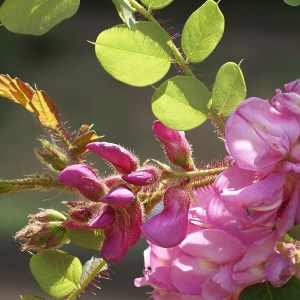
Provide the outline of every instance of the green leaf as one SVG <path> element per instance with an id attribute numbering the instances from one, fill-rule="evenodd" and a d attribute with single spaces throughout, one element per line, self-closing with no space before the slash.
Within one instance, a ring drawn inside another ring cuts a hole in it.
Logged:
<path id="1" fill-rule="evenodd" d="M 210 93 L 206 87 L 197 79 L 187 76 L 176 76 L 169 79 L 162 84 L 155 92 L 152 98 L 152 110 L 155 116 L 168 127 L 177 130 L 188 130 L 197 127 L 205 121 L 209 110 L 207 106 L 211 97 Z"/>
<path id="2" fill-rule="evenodd" d="M 16 33 L 36 35 L 41 35 L 45 33 L 62 21 L 70 17 L 76 13 L 80 4 L 80 0 L 5 0 L 0 9 L 0 19 L 6 29 Z"/>
<path id="3" fill-rule="evenodd" d="M 261 299 L 266 300 L 293 300 L 300 299 L 300 282 L 296 277 L 292 277 L 287 284 L 283 285 L 282 287 L 276 288 L 271 285 L 267 282 L 253 285 L 243 290 L 238 299 L 241 300 L 257 300 Z"/>
<path id="4" fill-rule="evenodd" d="M 137 29 L 133 31 L 128 28 L 124 25 L 119 25 L 101 32 L 97 39 L 95 49 L 97 58 L 105 70 L 116 79 L 133 86 L 145 86 L 150 85 L 160 80 L 168 72 L 172 58 L 172 51 L 168 44 L 170 40 L 169 35 L 161 28 L 157 25 L 149 22 L 144 21 L 137 23 Z"/>
<path id="5" fill-rule="evenodd" d="M 62 298 L 68 295 L 76 288 L 81 277 L 82 271 L 82 266 L 78 258 L 66 252 L 59 250 L 54 250 L 43 250 L 39 252 L 35 255 L 31 257 L 30 262 L 30 268 L 32 273 L 36 280 L 39 284 L 42 289 L 51 296 L 55 298 Z"/>
<path id="6" fill-rule="evenodd" d="M 123 21 L 131 30 L 135 30 L 136 28 L 136 21 L 134 15 L 135 10 L 130 4 L 128 1 L 129 0 L 113 0 L 113 2 L 115 5 L 117 10 L 120 17 Z"/>
<path id="7" fill-rule="evenodd" d="M 290 229 L 287 233 L 289 236 L 296 240 L 300 241 L 300 224 L 299 224 L 295 226 Z"/>
<path id="8" fill-rule="evenodd" d="M 299 6 L 300 4 L 300 0 L 284 0 L 285 3 L 291 6 Z"/>
<path id="9" fill-rule="evenodd" d="M 156 10 L 161 9 L 167 6 L 174 1 L 172 0 L 140 0 L 142 3 L 152 9 Z"/>
<path id="10" fill-rule="evenodd" d="M 31 295 L 24 295 L 26 296 L 22 296 L 21 295 L 20 300 L 45 300 L 44 298 Z"/>
<path id="11" fill-rule="evenodd" d="M 91 229 L 87 230 L 79 230 L 68 228 L 66 228 L 67 235 L 71 242 L 83 248 L 95 250 L 99 250 L 101 249 L 104 238 L 103 234 L 101 230 L 95 230 Z"/>
<path id="12" fill-rule="evenodd" d="M 186 55 L 189 62 L 195 63 L 203 61 L 215 48 L 219 42 L 223 34 L 224 30 L 224 17 L 217 4 L 213 0 L 208 0 L 198 9 L 191 15 L 185 24 L 183 29 L 181 42 L 183 51 Z"/>
<path id="13" fill-rule="evenodd" d="M 231 112 L 234 111 L 238 104 L 244 100 L 246 96 L 246 86 L 242 72 L 240 66 L 232 62 L 228 62 L 221 67 L 218 72 L 216 78 L 212 93 L 212 102 L 214 106 L 221 115 L 226 116 L 230 115 Z"/>

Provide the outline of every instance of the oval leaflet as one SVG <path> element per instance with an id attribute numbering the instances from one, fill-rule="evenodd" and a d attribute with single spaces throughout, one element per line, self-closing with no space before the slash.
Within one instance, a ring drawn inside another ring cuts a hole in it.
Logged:
<path id="1" fill-rule="evenodd" d="M 132 31 L 124 25 L 115 26 L 100 33 L 96 41 L 95 49 L 97 58 L 105 70 L 116 79 L 133 86 L 145 86 L 153 84 L 163 78 L 170 68 L 172 57 L 172 50 L 167 43 L 170 41 L 169 35 L 161 28 L 155 24 L 145 21 L 137 22 L 136 30 Z"/>
<path id="2" fill-rule="evenodd" d="M 196 127 L 203 123 L 206 119 L 209 111 L 208 104 L 211 97 L 210 93 L 206 87 L 197 79 L 187 76 L 176 76 L 169 79 L 162 84 L 155 92 L 152 98 L 152 110 L 155 116 L 163 123 L 170 128 L 177 130 L 188 130 Z"/>
<path id="3" fill-rule="evenodd" d="M 78 258 L 66 252 L 59 250 L 49 250 L 43 250 L 39 252 L 35 255 L 31 257 L 30 262 L 30 268 L 32 273 L 36 280 L 39 284 L 42 289 L 51 296 L 55 298 L 62 298 L 68 295 L 76 288 L 81 277 L 82 271 L 82 266 Z"/>

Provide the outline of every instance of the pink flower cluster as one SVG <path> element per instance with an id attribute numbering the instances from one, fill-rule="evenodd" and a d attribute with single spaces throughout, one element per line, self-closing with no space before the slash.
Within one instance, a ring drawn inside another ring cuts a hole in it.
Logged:
<path id="1" fill-rule="evenodd" d="M 126 254 L 129 248 L 135 244 L 140 239 L 141 233 L 140 227 L 142 223 L 142 208 L 140 202 L 135 199 L 135 194 L 127 183 L 134 183 L 138 186 L 146 184 L 150 181 L 155 180 L 156 173 L 152 168 L 145 170 L 141 169 L 137 170 L 139 166 L 138 158 L 122 147 L 111 143 L 101 142 L 95 142 L 87 145 L 87 148 L 111 164 L 114 169 L 121 174 L 102 179 L 91 167 L 84 164 L 78 164 L 72 165 L 66 168 L 60 173 L 59 180 L 67 186 L 77 190 L 89 201 L 66 202 L 70 209 L 70 218 L 65 222 L 65 226 L 78 230 L 95 229 L 103 230 L 104 240 L 100 254 L 107 262 L 115 262 L 123 258 Z M 127 181 L 127 177 L 131 177 Z"/>
<path id="2" fill-rule="evenodd" d="M 299 268 L 294 265 L 298 261 L 297 252 L 300 247 L 299 242 L 286 239 L 285 234 L 293 225 L 300 224 L 300 79 L 285 85 L 285 92 L 276 89 L 276 94 L 270 102 L 257 98 L 249 98 L 240 104 L 227 120 L 225 133 L 227 149 L 233 161 L 232 166 L 220 174 L 211 186 L 194 190 L 194 200 L 183 201 L 182 191 L 172 190 L 162 213 L 157 216 L 163 229 L 166 224 L 167 234 L 154 232 L 147 236 L 149 247 L 144 253 L 145 259 L 144 277 L 135 280 L 135 286 L 149 285 L 153 287 L 152 297 L 156 300 L 214 300 L 237 299 L 241 291 L 252 284 L 268 281 L 274 286 L 278 287 L 284 284 L 294 275 L 299 276 Z M 169 208 L 169 203 L 179 203 L 179 208 L 173 213 Z M 176 231 L 174 227 L 168 227 L 169 222 L 175 224 L 181 237 L 175 241 Z M 152 228 L 158 229 L 158 225 L 153 221 Z M 169 200 L 178 196 L 179 201 Z M 179 223 L 173 220 L 177 218 L 181 218 Z"/>
<path id="3" fill-rule="evenodd" d="M 161 213 L 142 224 L 142 207 L 141 202 L 137 195 L 141 192 L 149 193 L 151 186 L 158 182 L 163 169 L 148 164 L 140 167 L 138 158 L 132 153 L 119 145 L 105 142 L 95 142 L 87 145 L 87 149 L 96 154 L 110 164 L 117 173 L 103 180 L 90 166 L 83 164 L 77 164 L 66 167 L 60 174 L 59 180 L 68 187 L 76 190 L 85 197 L 84 201 L 66 202 L 70 209 L 70 218 L 65 222 L 65 226 L 76 230 L 97 229 L 103 230 L 104 236 L 104 242 L 100 254 L 107 262 L 116 262 L 125 256 L 129 248 L 138 241 L 142 233 L 149 240 L 156 241 L 166 247 L 177 245 L 186 235 L 188 220 L 187 218 L 190 198 L 187 192 L 177 187 L 171 187 L 164 194 L 164 209 Z M 153 127 L 157 139 L 162 142 L 168 159 L 175 165 L 184 170 L 193 170 L 194 166 L 191 157 L 191 148 L 183 132 L 177 132 L 169 129 L 159 122 L 155 121 Z M 170 236 L 169 240 L 164 239 L 166 234 Z"/>

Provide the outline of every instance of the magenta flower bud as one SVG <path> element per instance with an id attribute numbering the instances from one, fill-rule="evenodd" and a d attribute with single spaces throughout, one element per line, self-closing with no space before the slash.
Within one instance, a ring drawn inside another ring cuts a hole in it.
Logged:
<path id="1" fill-rule="evenodd" d="M 163 144 L 165 152 L 167 157 L 173 164 L 181 167 L 186 170 L 194 170 L 194 165 L 193 161 L 191 157 L 191 147 L 188 141 L 186 140 L 184 131 L 179 131 L 173 130 L 169 128 L 164 125 L 159 121 L 154 121 L 152 129 L 157 139 Z"/>
<path id="2" fill-rule="evenodd" d="M 104 229 L 115 221 L 116 215 L 115 210 L 111 207 L 107 205 L 102 205 L 92 220 L 88 223 L 88 227 L 94 229 Z"/>
<path id="3" fill-rule="evenodd" d="M 103 202 L 118 208 L 125 208 L 134 198 L 135 197 L 131 190 L 127 187 L 123 185 L 117 187 L 113 189 L 107 194 L 98 199 L 101 202 Z"/>
<path id="4" fill-rule="evenodd" d="M 71 229 L 80 230 L 89 229 L 88 225 L 85 223 L 79 223 L 71 219 L 69 220 L 67 220 L 64 224 L 64 226 Z"/>
<path id="5" fill-rule="evenodd" d="M 144 168 L 134 172 L 122 176 L 122 179 L 131 184 L 137 186 L 146 186 L 155 183 L 158 179 L 160 174 L 160 170 L 156 168 L 151 166 L 151 167 Z"/>
<path id="6" fill-rule="evenodd" d="M 92 152 L 98 155 L 103 159 L 111 163 L 116 170 L 121 173 L 124 174 L 130 173 L 136 170 L 138 166 L 138 158 L 129 151 L 122 147 L 116 144 L 104 142 L 95 142 L 87 145 L 86 147 Z"/>
<path id="7" fill-rule="evenodd" d="M 92 214 L 92 210 L 86 207 L 82 207 L 84 208 L 77 208 L 70 211 L 70 215 L 73 220 L 77 222 L 82 223 L 86 222 L 91 218 Z"/>
<path id="8" fill-rule="evenodd" d="M 75 164 L 77 165 L 72 165 L 66 168 L 60 173 L 59 177 L 59 181 L 71 188 L 75 188 L 84 196 L 90 200 L 95 201 L 105 193 L 106 188 L 104 184 L 93 170 L 89 167 L 83 164 Z"/>

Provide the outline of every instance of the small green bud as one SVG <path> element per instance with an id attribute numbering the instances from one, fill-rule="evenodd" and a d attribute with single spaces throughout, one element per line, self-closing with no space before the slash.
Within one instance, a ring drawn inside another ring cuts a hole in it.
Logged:
<path id="1" fill-rule="evenodd" d="M 68 164 L 68 160 L 66 155 L 55 145 L 44 139 L 41 139 L 40 141 L 42 145 L 43 149 L 41 152 L 39 149 L 35 149 L 35 152 L 40 161 L 45 164 L 51 169 L 55 171 L 62 171 Z"/>
<path id="2" fill-rule="evenodd" d="M 59 247 L 69 242 L 64 225 L 64 222 L 67 218 L 61 213 L 51 209 L 46 209 L 48 210 L 43 210 L 35 215 L 29 215 L 29 224 L 23 228 L 23 229 L 16 233 L 15 238 L 21 241 L 21 248 L 23 251 L 34 250 L 38 250 L 54 248 Z"/>
<path id="3" fill-rule="evenodd" d="M 42 210 L 38 213 L 34 215 L 30 215 L 30 222 L 35 222 L 35 221 L 43 223 L 52 222 L 62 222 L 66 221 L 66 216 L 60 212 L 57 211 L 52 209 L 40 209 Z"/>

